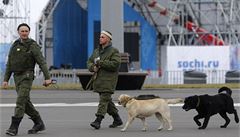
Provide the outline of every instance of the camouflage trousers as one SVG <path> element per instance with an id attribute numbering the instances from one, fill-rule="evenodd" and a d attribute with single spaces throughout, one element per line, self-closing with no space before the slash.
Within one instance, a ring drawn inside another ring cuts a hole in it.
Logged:
<path id="1" fill-rule="evenodd" d="M 111 93 L 99 93 L 99 102 L 98 109 L 96 115 L 96 116 L 101 115 L 101 116 L 105 116 L 106 112 L 107 113 L 110 115 L 114 115 L 118 113 L 118 110 L 115 105 L 112 101 Z"/>
<path id="2" fill-rule="evenodd" d="M 38 111 L 35 108 L 30 100 L 30 93 L 32 85 L 34 78 L 34 72 L 30 71 L 29 72 L 25 72 L 20 74 L 15 73 L 14 76 L 15 85 L 17 94 L 16 105 L 14 115 L 16 117 L 23 117 L 25 113 L 32 118 L 38 117 L 39 115 Z"/>

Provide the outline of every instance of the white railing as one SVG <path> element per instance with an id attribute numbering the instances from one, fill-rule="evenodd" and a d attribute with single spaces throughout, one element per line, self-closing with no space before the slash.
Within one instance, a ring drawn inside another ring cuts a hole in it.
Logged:
<path id="1" fill-rule="evenodd" d="M 161 74 L 160 73 L 159 71 L 143 71 L 145 72 L 149 73 L 148 74 L 145 80 L 144 84 L 184 84 L 184 71 L 166 71 Z M 72 69 L 70 70 L 55 70 L 51 71 L 51 78 L 57 81 L 57 83 L 61 84 L 68 83 L 79 83 L 79 79 L 76 75 L 77 72 L 83 70 Z M 226 76 L 225 78 L 226 72 L 229 70 L 204 70 L 206 71 L 201 71 L 206 74 L 206 84 L 221 84 L 225 83 Z M 35 79 L 33 84 L 36 85 L 42 85 L 44 78 L 42 73 L 37 71 L 35 73 Z M 13 79 L 13 77 L 11 77 L 10 81 L 9 79 L 9 84 L 12 85 L 14 84 Z M 3 74 L 1 74 L 1 82 L 3 79 Z"/>
<path id="2" fill-rule="evenodd" d="M 184 71 L 167 71 L 163 72 L 162 76 L 161 77 L 158 71 L 153 71 L 149 72 L 148 70 L 149 75 L 147 76 L 144 84 L 184 84 Z M 200 72 L 205 73 L 207 77 L 206 78 L 206 84 L 221 84 L 225 83 L 225 79 L 226 79 L 225 75 L 227 71 L 228 70 L 205 70 Z"/>

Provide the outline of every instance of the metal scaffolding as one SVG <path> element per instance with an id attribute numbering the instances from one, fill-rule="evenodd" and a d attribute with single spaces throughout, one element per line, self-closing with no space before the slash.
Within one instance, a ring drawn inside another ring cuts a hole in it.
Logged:
<path id="1" fill-rule="evenodd" d="M 36 40 L 38 44 L 42 47 L 43 55 L 46 56 L 46 49 L 47 47 L 51 48 L 53 43 L 52 28 L 52 14 L 54 10 L 59 2 L 59 0 L 50 0 L 47 4 L 45 8 L 43 10 L 40 19 L 37 23 L 36 32 Z"/>
<path id="2" fill-rule="evenodd" d="M 138 12 L 151 24 L 156 28 L 158 35 L 158 45 L 161 46 L 165 45 L 170 46 L 193 45 L 234 45 L 240 43 L 240 0 L 125 0 L 125 2 Z M 50 16 L 55 7 L 59 0 L 50 0 L 46 7 L 43 11 L 41 18 L 38 23 L 36 36 L 38 43 L 43 47 L 43 51 L 45 54 L 45 47 L 51 47 L 52 42 L 51 23 L 52 25 Z M 129 32 L 137 30 L 133 29 L 138 23 L 125 23 L 125 31 Z M 77 0 L 81 7 L 86 8 L 87 0 Z M 154 7 L 154 5 L 150 5 L 155 2 L 158 7 Z M 188 20 L 188 26 L 185 25 Z M 220 43 L 216 40 L 220 40 L 221 44 Z"/>
<path id="3" fill-rule="evenodd" d="M 0 3 L 0 43 L 10 43 L 15 39 L 18 37 L 17 30 L 16 32 L 16 28 L 20 23 L 24 22 L 29 24 L 30 22 L 30 0 L 2 0 Z"/>
<path id="4" fill-rule="evenodd" d="M 147 20 L 155 27 L 159 35 L 158 40 L 159 46 L 164 46 L 162 45 L 171 46 L 200 45 L 234 45 L 240 43 L 240 1 L 238 0 L 126 0 L 125 2 L 127 3 L 143 16 Z"/>

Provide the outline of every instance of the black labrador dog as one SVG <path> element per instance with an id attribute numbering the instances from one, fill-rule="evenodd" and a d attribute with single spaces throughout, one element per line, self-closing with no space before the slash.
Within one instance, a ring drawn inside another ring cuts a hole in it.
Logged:
<path id="1" fill-rule="evenodd" d="M 207 127 L 209 120 L 211 116 L 216 114 L 219 113 L 221 117 L 225 119 L 225 124 L 220 126 L 222 128 L 226 128 L 230 122 L 230 120 L 227 115 L 227 113 L 232 114 L 234 114 L 234 117 L 237 124 L 239 121 L 239 120 L 236 109 L 234 108 L 234 104 L 233 100 L 231 96 L 232 92 L 232 90 L 227 87 L 223 87 L 218 90 L 218 94 L 213 96 L 211 96 L 207 94 L 198 96 L 199 95 L 192 96 L 185 98 L 183 107 L 182 108 L 187 111 L 191 109 L 196 109 L 196 110 L 198 113 L 193 119 L 199 127 L 198 129 L 204 129 Z M 204 122 L 203 123 L 201 127 L 201 122 L 198 120 L 204 118 Z M 224 91 L 226 91 L 226 93 L 221 93 Z"/>

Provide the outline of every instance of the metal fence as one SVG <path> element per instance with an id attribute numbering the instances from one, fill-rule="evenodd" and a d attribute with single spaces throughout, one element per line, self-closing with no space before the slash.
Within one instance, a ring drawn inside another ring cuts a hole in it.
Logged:
<path id="1" fill-rule="evenodd" d="M 76 72 L 80 70 L 74 69 L 70 69 L 72 70 L 54 70 L 50 71 L 50 73 L 51 79 L 56 80 L 58 84 L 68 84 L 79 83 L 79 80 L 77 76 L 76 77 Z M 35 72 L 35 78 L 33 82 L 33 85 L 42 85 L 44 81 L 44 77 L 42 72 L 37 70 Z M 14 82 L 13 77 L 12 75 L 9 81 L 9 85 L 14 85 Z M 0 73 L 1 79 L 0 77 L 1 82 L 3 81 L 4 73 L 2 73 L 4 72 Z"/>
<path id="2" fill-rule="evenodd" d="M 144 71 L 142 72 L 147 72 L 148 74 L 145 80 L 144 84 L 184 84 L 184 71 L 168 71 L 162 72 L 164 73 L 160 75 L 158 71 Z M 51 75 L 51 78 L 57 81 L 58 84 L 79 83 L 80 85 L 79 79 L 76 75 L 77 72 L 82 71 L 86 71 L 84 70 L 72 69 L 70 70 L 54 70 L 50 71 Z M 201 71 L 206 74 L 206 84 L 221 84 L 225 83 L 226 76 L 225 76 L 228 71 L 229 70 L 203 70 L 205 71 Z M 42 85 L 43 83 L 44 78 L 42 73 L 38 71 L 36 71 L 35 74 L 35 79 L 33 84 L 36 85 Z M 9 84 L 12 85 L 14 84 L 13 79 L 13 77 L 11 77 L 9 81 Z M 3 81 L 3 73 L 1 73 L 1 81 Z"/>
<path id="3" fill-rule="evenodd" d="M 150 75 L 147 76 L 144 84 L 184 84 L 184 71 L 165 71 L 162 76 L 159 76 L 158 71 L 153 71 L 155 72 L 150 72 Z M 225 79 L 226 79 L 225 75 L 227 71 L 228 70 L 203 70 L 205 71 L 201 71 L 201 72 L 206 74 L 206 84 L 221 84 L 225 83 Z"/>
<path id="4" fill-rule="evenodd" d="M 80 70 L 76 69 L 60 69 L 58 70 L 51 70 L 50 73 L 51 79 L 56 80 L 58 84 L 68 84 L 79 83 L 79 79 L 76 75 L 76 73 Z M 43 82 L 44 78 L 42 73 L 37 73 L 40 75 L 36 75 L 35 79 L 33 84 L 37 85 L 41 85 Z"/>

